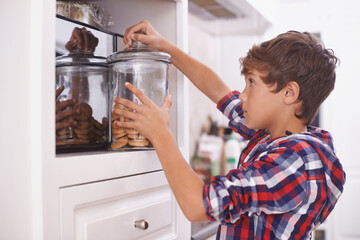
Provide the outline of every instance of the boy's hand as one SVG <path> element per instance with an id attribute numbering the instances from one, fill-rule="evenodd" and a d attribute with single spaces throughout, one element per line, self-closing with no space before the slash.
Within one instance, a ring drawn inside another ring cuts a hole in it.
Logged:
<path id="1" fill-rule="evenodd" d="M 56 130 L 60 130 L 59 129 L 71 127 L 77 125 L 75 124 L 77 123 L 72 120 L 63 122 L 63 120 L 75 115 L 78 114 L 75 110 L 71 109 L 65 109 L 72 106 L 77 102 L 73 99 L 69 99 L 64 101 L 57 101 L 57 100 L 61 93 L 64 89 L 64 86 L 62 86 L 56 90 Z"/>
<path id="2" fill-rule="evenodd" d="M 77 50 L 82 50 L 86 52 L 94 52 L 96 47 L 97 47 L 99 41 L 97 37 L 96 37 L 89 31 L 85 28 L 81 28 L 75 27 L 73 30 L 72 34 L 69 41 L 66 43 L 65 47 L 69 52 L 73 52 Z"/>
<path id="3" fill-rule="evenodd" d="M 170 95 L 167 96 L 163 105 L 161 108 L 157 106 L 146 96 L 140 90 L 130 83 L 126 82 L 125 85 L 129 90 L 135 94 L 142 104 L 138 104 L 126 99 L 118 97 L 114 99 L 114 102 L 125 106 L 133 111 L 131 112 L 125 109 L 114 108 L 113 113 L 123 116 L 132 120 L 133 121 L 127 122 L 123 122 L 117 121 L 114 123 L 120 127 L 132 128 L 138 131 L 145 137 L 150 140 L 153 144 L 158 141 L 166 134 L 170 132 L 169 123 L 169 111 L 171 106 Z"/>
<path id="4" fill-rule="evenodd" d="M 128 28 L 125 33 L 124 36 L 123 40 L 126 46 L 129 47 L 132 43 L 133 40 L 136 41 L 143 43 L 147 45 L 151 48 L 156 50 L 163 51 L 164 44 L 167 40 L 160 35 L 151 25 L 147 20 L 144 20 L 139 23 L 133 26 Z M 141 32 L 143 33 L 138 33 Z"/>

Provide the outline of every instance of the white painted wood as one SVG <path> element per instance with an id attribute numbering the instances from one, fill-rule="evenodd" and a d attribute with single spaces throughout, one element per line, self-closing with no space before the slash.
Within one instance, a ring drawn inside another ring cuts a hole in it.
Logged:
<path id="1" fill-rule="evenodd" d="M 176 237 L 176 229 L 171 226 L 177 223 L 173 221 L 172 201 L 176 201 L 171 195 L 171 191 L 167 184 L 164 174 L 160 171 L 158 172 L 95 183 L 61 189 L 61 217 L 62 235 L 61 239 L 68 240 L 74 239 L 79 240 L 90 240 L 101 239 L 106 240 L 123 238 L 124 239 L 170 239 Z M 144 219 L 148 224 L 148 229 L 144 230 L 138 229 L 134 227 L 135 221 Z"/>

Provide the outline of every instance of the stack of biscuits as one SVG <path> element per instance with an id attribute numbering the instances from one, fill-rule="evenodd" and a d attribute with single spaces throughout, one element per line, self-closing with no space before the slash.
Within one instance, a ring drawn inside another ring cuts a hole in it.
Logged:
<path id="1" fill-rule="evenodd" d="M 116 125 L 115 121 L 125 122 L 130 120 L 122 116 L 121 116 L 114 113 L 111 114 L 112 118 L 111 128 L 112 138 L 113 140 L 111 146 L 112 149 L 119 149 L 129 145 L 133 147 L 144 147 L 149 145 L 150 144 L 148 140 L 137 131 L 134 129 L 123 128 Z M 120 104 L 115 104 L 114 108 L 123 109 L 125 109 L 129 111 L 133 111 L 132 110 L 127 108 L 124 106 Z"/>
<path id="2" fill-rule="evenodd" d="M 67 121 L 74 120 L 78 123 L 72 128 L 61 129 L 57 131 L 57 145 L 75 144 L 79 144 L 100 143 L 104 142 L 105 130 L 108 124 L 108 121 L 106 117 L 103 118 L 101 123 L 94 119 L 92 115 L 93 111 L 90 105 L 86 103 L 80 103 L 75 105 L 74 109 L 80 113 L 74 116 L 75 119 L 71 118 L 67 119 Z"/>

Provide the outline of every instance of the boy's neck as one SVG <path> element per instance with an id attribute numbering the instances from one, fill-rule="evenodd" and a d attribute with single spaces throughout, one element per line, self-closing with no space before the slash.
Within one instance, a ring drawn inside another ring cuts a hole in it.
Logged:
<path id="1" fill-rule="evenodd" d="M 267 129 L 270 131 L 270 138 L 273 139 L 278 137 L 290 135 L 295 133 L 306 132 L 307 132 L 307 126 L 302 122 L 304 121 L 296 121 L 289 124 L 281 124 L 277 126 L 275 126 L 271 129 Z"/>

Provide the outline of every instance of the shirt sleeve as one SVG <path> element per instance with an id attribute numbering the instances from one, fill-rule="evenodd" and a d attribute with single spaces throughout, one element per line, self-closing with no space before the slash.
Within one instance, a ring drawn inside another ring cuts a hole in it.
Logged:
<path id="1" fill-rule="evenodd" d="M 249 216 L 253 214 L 273 214 L 289 212 L 301 204 L 306 195 L 306 182 L 307 178 L 305 170 L 305 165 L 303 160 L 295 150 L 287 148 L 281 148 L 261 153 L 255 161 L 244 163 L 239 169 L 235 169 L 229 172 L 228 176 L 217 176 L 213 177 L 210 184 L 204 186 L 203 195 L 203 200 L 209 220 L 226 222 L 227 223 L 234 223 L 239 219 L 242 214 L 247 213 Z"/>
<path id="2" fill-rule="evenodd" d="M 233 129 L 236 132 L 243 136 L 247 140 L 252 138 L 257 132 L 257 130 L 247 128 L 244 123 L 245 119 L 243 116 L 242 103 L 239 98 L 241 92 L 237 91 L 233 91 L 231 92 L 225 96 L 218 102 L 217 107 L 230 121 L 229 122 L 229 127 Z"/>

